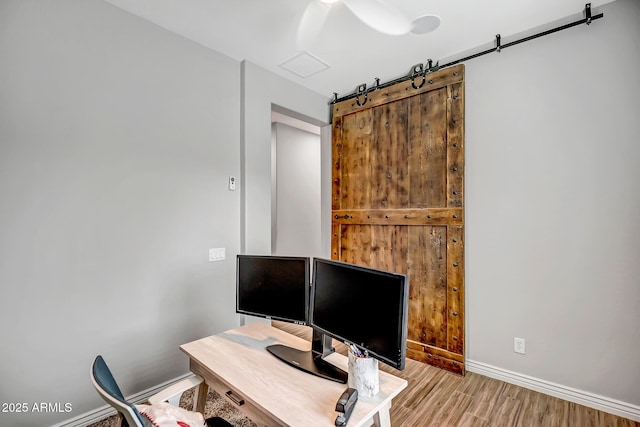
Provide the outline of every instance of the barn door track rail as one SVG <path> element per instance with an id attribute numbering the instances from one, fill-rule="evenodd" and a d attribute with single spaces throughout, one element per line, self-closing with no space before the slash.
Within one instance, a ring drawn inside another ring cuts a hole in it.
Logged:
<path id="1" fill-rule="evenodd" d="M 338 93 L 333 93 L 333 98 L 329 104 L 333 104 L 350 99 L 355 98 L 359 107 L 365 105 L 368 99 L 368 93 L 376 90 L 385 88 L 401 82 L 411 80 L 413 89 L 420 89 L 428 79 L 427 75 L 432 72 L 464 62 L 494 52 L 500 52 L 509 47 L 583 24 L 590 25 L 593 21 L 604 17 L 603 12 L 592 16 L 591 3 L 586 3 L 584 11 L 584 18 L 580 20 L 551 29 L 526 37 L 504 44 L 502 44 L 501 35 L 497 34 L 495 38 L 495 47 L 483 51 L 442 65 L 437 62 L 434 64 L 432 59 L 428 59 L 426 64 L 418 64 L 412 67 L 411 72 L 407 75 L 382 84 L 379 78 L 375 78 L 375 85 L 369 88 L 363 83 L 359 85 L 354 93 L 338 98 Z"/>

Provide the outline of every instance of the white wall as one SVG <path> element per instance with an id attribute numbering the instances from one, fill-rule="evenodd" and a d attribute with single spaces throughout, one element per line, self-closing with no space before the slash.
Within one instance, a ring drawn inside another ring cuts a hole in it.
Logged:
<path id="1" fill-rule="evenodd" d="M 275 143 L 275 184 L 272 188 L 276 208 L 274 220 L 272 253 L 280 255 L 317 257 L 322 256 L 321 215 L 321 161 L 320 136 L 282 123 L 274 123 Z"/>
<path id="2" fill-rule="evenodd" d="M 466 236 L 467 362 L 477 362 L 635 405 L 636 412 L 640 409 L 640 221 L 640 78 L 640 3 L 632 0 L 619 0 L 602 8 L 604 19 L 548 36 L 466 63 Z M 526 338 L 526 356 L 513 353 L 513 337 Z"/>
<path id="3" fill-rule="evenodd" d="M 71 413 L 0 414 L 0 426 L 43 426 L 69 419 L 104 405 L 89 382 L 89 367 L 96 354 L 103 354 L 119 379 L 125 394 L 132 394 L 188 372 L 187 358 L 178 350 L 179 344 L 238 325 L 238 317 L 234 311 L 235 255 L 240 247 L 240 192 L 227 191 L 227 176 L 240 174 L 240 64 L 98 0 L 3 0 L 0 4 L 0 261 L 0 402 L 71 403 Z M 208 247 L 227 247 L 227 260 L 216 264 L 207 261 Z"/>

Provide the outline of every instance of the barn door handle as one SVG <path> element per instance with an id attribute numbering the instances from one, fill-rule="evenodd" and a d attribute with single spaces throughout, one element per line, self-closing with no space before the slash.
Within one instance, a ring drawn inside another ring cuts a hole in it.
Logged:
<path id="1" fill-rule="evenodd" d="M 346 214 L 342 216 L 336 215 L 333 217 L 336 219 L 341 219 L 339 218 L 348 219 L 351 217 L 347 214 Z"/>

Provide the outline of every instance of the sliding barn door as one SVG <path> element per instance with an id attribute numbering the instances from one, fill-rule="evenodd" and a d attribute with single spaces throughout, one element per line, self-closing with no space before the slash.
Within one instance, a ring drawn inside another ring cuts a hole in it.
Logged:
<path id="1" fill-rule="evenodd" d="M 464 67 L 459 65 L 371 92 L 366 96 L 334 103 L 332 137 L 333 184 L 332 195 L 332 258 L 355 264 L 407 274 L 410 280 L 407 353 L 410 358 L 464 374 L 464 191 Z"/>

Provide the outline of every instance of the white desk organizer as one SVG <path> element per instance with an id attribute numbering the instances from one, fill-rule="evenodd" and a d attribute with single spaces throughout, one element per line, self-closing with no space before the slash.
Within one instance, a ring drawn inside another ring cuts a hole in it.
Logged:
<path id="1" fill-rule="evenodd" d="M 374 397 L 379 391 L 379 379 L 378 360 L 367 356 L 357 356 L 352 351 L 348 351 L 348 388 L 354 388 L 358 391 L 358 395 L 364 397 Z"/>

